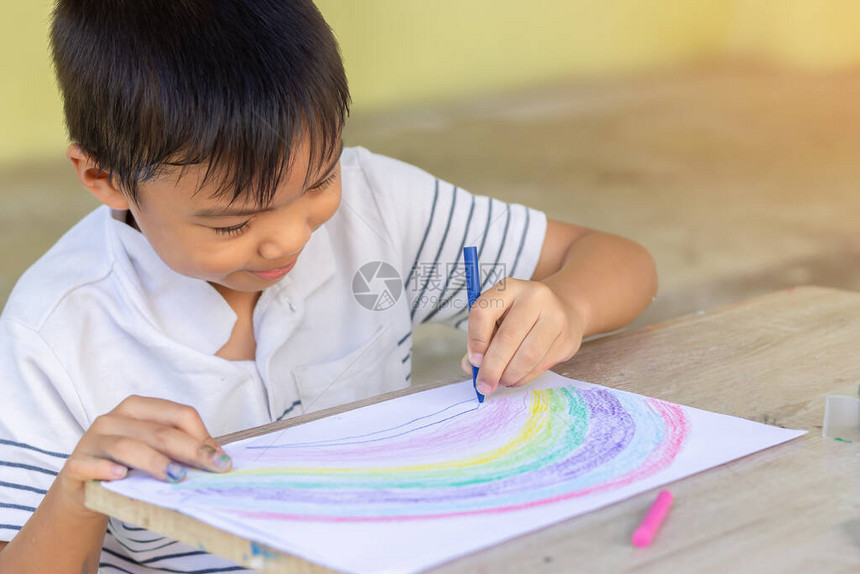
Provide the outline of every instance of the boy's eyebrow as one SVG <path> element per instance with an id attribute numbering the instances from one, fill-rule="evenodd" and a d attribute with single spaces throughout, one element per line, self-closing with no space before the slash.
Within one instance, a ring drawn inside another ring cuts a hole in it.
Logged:
<path id="1" fill-rule="evenodd" d="M 234 216 L 246 216 L 273 210 L 272 206 L 265 208 L 238 208 L 232 209 L 210 208 L 201 210 L 195 213 L 193 217 L 210 218 Z M 334 156 L 334 161 L 327 167 L 318 180 L 308 188 L 313 188 L 321 183 L 334 171 L 339 161 L 343 151 L 343 141 L 341 140 L 339 146 L 338 151 Z"/>

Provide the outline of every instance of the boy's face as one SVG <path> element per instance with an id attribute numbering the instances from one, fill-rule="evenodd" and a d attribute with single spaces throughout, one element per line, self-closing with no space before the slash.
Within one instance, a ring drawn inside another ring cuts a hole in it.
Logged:
<path id="1" fill-rule="evenodd" d="M 140 185 L 139 206 L 125 202 L 138 227 L 164 262 L 180 274 L 205 280 L 215 285 L 242 292 L 258 292 L 275 283 L 287 274 L 294 265 L 314 230 L 334 215 L 341 200 L 340 149 L 318 169 L 308 165 L 309 147 L 305 143 L 293 151 L 292 168 L 282 180 L 270 205 L 260 210 L 250 199 L 239 198 L 230 206 L 228 198 L 210 197 L 218 182 L 207 183 L 198 193 L 198 182 L 205 172 L 205 166 L 186 166 L 181 173 L 163 174 Z"/>

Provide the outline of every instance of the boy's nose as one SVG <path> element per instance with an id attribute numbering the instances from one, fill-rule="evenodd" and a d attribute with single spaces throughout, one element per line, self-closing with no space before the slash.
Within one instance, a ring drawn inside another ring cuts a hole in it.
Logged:
<path id="1" fill-rule="evenodd" d="M 261 257 L 271 260 L 281 260 L 297 253 L 301 251 L 310 238 L 311 233 L 310 228 L 306 225 L 298 226 L 286 226 L 274 230 L 259 244 L 258 251 Z"/>

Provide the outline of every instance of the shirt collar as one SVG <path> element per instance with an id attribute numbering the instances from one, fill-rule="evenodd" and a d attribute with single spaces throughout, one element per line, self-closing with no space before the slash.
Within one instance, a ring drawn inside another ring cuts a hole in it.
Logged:
<path id="1" fill-rule="evenodd" d="M 171 269 L 159 257 L 143 234 L 126 223 L 126 211 L 106 208 L 108 223 L 108 237 L 125 284 L 137 306 L 154 326 L 181 344 L 213 356 L 230 338 L 237 316 L 228 303 L 207 281 L 184 276 Z M 301 307 L 304 299 L 335 273 L 334 255 L 328 231 L 324 224 L 313 233 L 292 271 L 283 279 L 265 291 L 263 297 L 270 294 L 285 298 L 296 307 Z"/>

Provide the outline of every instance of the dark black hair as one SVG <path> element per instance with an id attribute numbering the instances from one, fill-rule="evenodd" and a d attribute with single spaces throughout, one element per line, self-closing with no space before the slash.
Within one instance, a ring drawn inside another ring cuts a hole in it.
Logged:
<path id="1" fill-rule="evenodd" d="M 206 163 L 205 182 L 217 177 L 217 195 L 251 197 L 259 206 L 269 204 L 280 181 L 290 167 L 291 151 L 306 135 L 310 144 L 310 171 L 321 166 L 334 155 L 351 100 L 336 38 L 311 0 L 57 0 L 51 32 L 53 59 L 63 99 L 70 140 L 79 145 L 133 202 L 138 203 L 138 183 L 157 175 L 166 166 Z"/>

